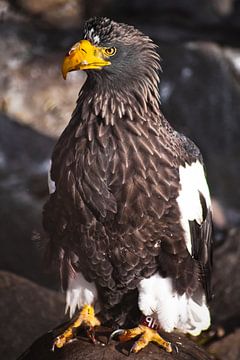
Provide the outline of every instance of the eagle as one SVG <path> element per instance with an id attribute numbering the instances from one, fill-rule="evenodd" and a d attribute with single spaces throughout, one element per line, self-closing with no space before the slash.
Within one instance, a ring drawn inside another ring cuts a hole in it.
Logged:
<path id="1" fill-rule="evenodd" d="M 57 260 L 62 284 L 66 292 L 66 307 L 72 317 L 78 309 L 78 316 L 66 330 L 54 340 L 53 347 L 62 348 L 74 338 L 74 330 L 81 325 L 87 327 L 89 336 L 95 341 L 94 328 L 102 323 L 118 327 L 117 334 L 120 341 L 127 341 L 138 336 L 131 350 L 136 353 L 152 341 L 171 353 L 172 345 L 160 336 L 159 329 L 167 332 L 178 331 L 196 336 L 211 325 L 208 303 L 211 297 L 212 239 L 212 213 L 209 193 L 202 156 L 196 145 L 187 137 L 173 129 L 160 110 L 159 87 L 160 59 L 156 46 L 152 40 L 134 27 L 103 17 L 94 17 L 85 22 L 83 29 L 83 38 L 73 46 L 64 58 L 62 72 L 64 79 L 69 71 L 81 70 L 86 72 L 87 78 L 80 91 L 76 106 L 70 121 L 55 146 L 52 156 L 49 180 L 50 195 L 43 209 L 43 226 L 49 239 L 47 253 L 52 261 Z"/>

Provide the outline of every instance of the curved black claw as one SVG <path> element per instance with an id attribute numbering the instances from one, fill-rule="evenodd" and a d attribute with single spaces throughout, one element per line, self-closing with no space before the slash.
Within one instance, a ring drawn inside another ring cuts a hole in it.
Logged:
<path id="1" fill-rule="evenodd" d="M 96 340 L 95 333 L 95 329 L 91 327 L 87 329 L 87 337 L 91 340 L 94 345 L 98 345 L 105 346 L 106 344 L 101 341 L 97 339 Z"/>
<path id="2" fill-rule="evenodd" d="M 132 353 L 136 352 L 134 350 L 136 347 L 136 343 L 135 341 L 129 351 L 128 356 Z"/>
<path id="3" fill-rule="evenodd" d="M 179 349 L 177 345 L 178 344 L 172 343 L 171 342 L 172 348 L 176 351 L 174 352 L 179 353 Z"/>
<path id="4" fill-rule="evenodd" d="M 114 339 L 115 336 L 119 336 L 123 334 L 125 331 L 124 329 L 118 329 L 114 331 L 113 331 L 110 336 L 108 340 L 108 343 L 110 343 L 110 341 Z"/>

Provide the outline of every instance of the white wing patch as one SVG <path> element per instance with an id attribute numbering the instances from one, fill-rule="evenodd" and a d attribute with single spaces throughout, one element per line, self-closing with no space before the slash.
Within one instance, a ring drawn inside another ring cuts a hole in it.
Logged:
<path id="1" fill-rule="evenodd" d="M 48 182 L 49 194 L 51 194 L 55 192 L 56 188 L 55 182 L 51 179 L 51 173 L 50 175 L 51 167 L 52 163 L 50 159 L 49 163 L 48 176 Z"/>
<path id="2" fill-rule="evenodd" d="M 93 305 L 97 300 L 97 290 L 95 285 L 93 282 L 91 283 L 87 281 L 86 280 L 81 273 L 75 273 L 75 276 L 69 278 L 68 287 L 66 294 L 66 304 L 65 313 L 69 312 L 70 317 L 72 317 L 77 309 L 77 308 L 80 309 L 84 304 Z"/>
<path id="3" fill-rule="evenodd" d="M 204 172 L 204 170 L 202 165 L 198 160 L 190 165 L 186 164 L 185 167 L 181 166 L 180 165 L 179 172 L 181 189 L 178 196 L 177 201 L 180 210 L 181 218 L 181 224 L 184 230 L 185 234 L 186 245 L 190 254 L 192 254 L 191 236 L 190 234 L 189 221 L 196 220 L 200 225 L 203 220 L 203 211 L 202 206 L 200 200 L 200 192 L 204 196 L 206 203 L 207 207 L 210 208 L 210 198 L 209 191 Z"/>
<path id="4" fill-rule="evenodd" d="M 139 308 L 145 316 L 153 315 L 157 318 L 161 326 L 165 331 L 170 332 L 175 329 L 184 333 L 188 333 L 195 336 L 199 335 L 201 331 L 207 329 L 210 325 L 210 314 L 206 302 L 205 295 L 202 296 L 202 304 L 200 305 L 184 294 L 181 296 L 174 292 L 172 285 L 172 280 L 169 278 L 162 278 L 159 274 L 155 274 L 149 278 L 141 280 L 138 287 L 139 295 L 138 302 Z"/>

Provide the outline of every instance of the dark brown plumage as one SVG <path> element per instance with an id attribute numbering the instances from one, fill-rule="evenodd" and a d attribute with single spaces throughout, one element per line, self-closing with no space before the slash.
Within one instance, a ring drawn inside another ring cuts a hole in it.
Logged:
<path id="1" fill-rule="evenodd" d="M 210 297 L 211 243 L 211 212 L 205 196 L 199 189 L 199 200 L 203 209 L 201 222 L 189 218 L 189 230 L 191 234 L 191 245 L 187 246 L 186 231 L 181 220 L 183 216 L 177 199 L 183 186 L 180 180 L 180 168 L 190 168 L 193 163 L 202 164 L 202 158 L 198 149 L 190 140 L 173 130 L 160 111 L 158 85 L 159 57 L 151 40 L 133 27 L 116 23 L 105 18 L 98 19 L 94 18 L 85 25 L 84 38 L 99 47 L 116 47 L 117 53 L 111 59 L 111 65 L 98 70 L 87 70 L 88 78 L 80 92 L 76 108 L 68 125 L 56 144 L 52 158 L 51 178 L 55 183 L 56 188 L 45 205 L 43 215 L 43 225 L 50 238 L 49 246 L 51 257 L 58 258 L 63 285 L 67 288 L 69 279 L 76 272 L 82 273 L 85 279 L 96 286 L 103 320 L 117 321 L 121 325 L 133 321 L 133 313 L 140 314 L 138 306 L 139 287 L 140 281 L 157 273 L 164 279 L 170 279 L 173 288 L 172 292 L 180 297 L 184 294 L 201 305 L 204 293 Z"/>

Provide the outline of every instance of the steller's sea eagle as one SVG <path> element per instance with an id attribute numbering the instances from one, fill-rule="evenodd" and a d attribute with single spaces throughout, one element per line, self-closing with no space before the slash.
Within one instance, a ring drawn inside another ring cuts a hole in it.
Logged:
<path id="1" fill-rule="evenodd" d="M 80 313 L 76 321 L 61 335 L 56 338 L 53 345 L 60 348 L 74 337 L 73 330 L 84 323 L 90 328 L 89 333 L 94 340 L 93 328 L 101 323 L 116 324 L 126 329 L 120 331 L 120 341 L 125 341 L 142 334 L 131 350 L 137 352 L 150 341 L 155 341 L 171 353 L 171 344 L 160 337 L 158 329 L 170 332 L 176 330 L 194 335 L 209 327 L 210 317 L 207 303 L 210 297 L 211 254 L 212 242 L 212 223 L 210 198 L 200 151 L 193 142 L 173 129 L 160 111 L 159 92 L 159 56 L 152 40 L 133 27 L 104 18 L 92 18 L 85 23 L 83 39 L 74 45 L 65 57 L 62 68 L 63 78 L 69 71 L 84 70 L 87 74 L 87 79 L 80 92 L 71 120 L 60 137 L 53 152 L 50 176 L 51 193 L 43 212 L 43 225 L 49 237 L 48 251 L 52 259 L 58 258 L 62 283 L 66 291 L 66 306 L 72 316 L 79 307 Z"/>

